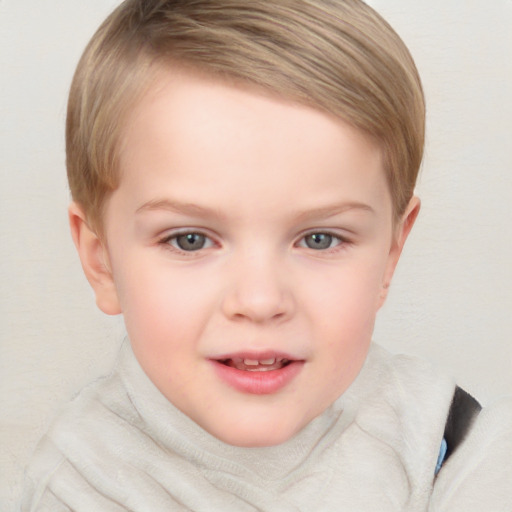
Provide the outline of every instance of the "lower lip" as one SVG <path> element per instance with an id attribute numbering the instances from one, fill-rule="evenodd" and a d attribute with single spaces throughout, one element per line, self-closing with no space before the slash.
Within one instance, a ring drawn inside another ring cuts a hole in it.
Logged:
<path id="1" fill-rule="evenodd" d="M 287 386 L 302 370 L 304 363 L 303 361 L 295 361 L 282 368 L 277 370 L 261 371 L 245 371 L 230 367 L 217 361 L 211 360 L 212 363 L 220 379 L 239 392 L 257 395 L 263 395 L 276 393 Z"/>

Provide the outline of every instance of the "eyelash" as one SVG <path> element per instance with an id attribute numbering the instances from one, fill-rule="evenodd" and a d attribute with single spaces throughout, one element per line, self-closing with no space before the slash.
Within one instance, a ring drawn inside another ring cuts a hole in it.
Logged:
<path id="1" fill-rule="evenodd" d="M 305 233 L 300 239 L 297 245 L 304 248 L 309 249 L 315 252 L 324 253 L 332 253 L 340 250 L 350 242 L 346 239 L 338 234 L 328 231 L 315 230 Z M 328 237 L 329 241 L 329 247 L 321 248 L 314 248 L 307 245 L 307 241 L 308 237 L 319 236 L 323 236 Z M 337 242 L 334 246 L 330 246 L 333 241 Z"/>
<path id="2" fill-rule="evenodd" d="M 159 243 L 168 249 L 175 251 L 179 253 L 188 255 L 199 252 L 204 249 L 207 249 L 213 246 L 215 243 L 212 238 L 199 230 L 185 230 L 170 234 L 159 240 Z M 175 245 L 173 245 L 172 241 L 177 241 L 180 237 L 195 236 L 193 235 L 205 238 L 204 239 L 205 243 L 207 243 L 207 247 L 202 246 L 196 249 L 191 250 L 187 250 Z"/>
<path id="3" fill-rule="evenodd" d="M 199 253 L 216 245 L 216 242 L 209 236 L 200 230 L 196 230 L 191 229 L 177 232 L 167 235 L 157 242 L 167 249 L 180 254 L 190 256 Z M 319 253 L 334 253 L 345 247 L 351 241 L 337 234 L 329 231 L 315 230 L 306 233 L 301 236 L 299 240 L 294 246 L 304 248 Z M 203 237 L 207 246 L 201 246 L 196 249 L 188 250 L 182 248 L 177 245 L 177 240 L 181 237 L 186 237 L 188 236 L 196 236 Z M 321 248 L 316 248 L 310 247 L 307 243 L 307 238 L 317 235 L 325 236 L 329 238 L 329 247 Z M 330 246 L 334 241 L 338 242 L 334 246 Z M 176 246 L 171 242 L 176 241 Z"/>

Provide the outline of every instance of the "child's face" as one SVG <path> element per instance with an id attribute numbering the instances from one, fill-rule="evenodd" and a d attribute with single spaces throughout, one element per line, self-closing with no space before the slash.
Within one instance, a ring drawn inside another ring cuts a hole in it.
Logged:
<path id="1" fill-rule="evenodd" d="M 136 107 L 127 126 L 121 158 L 121 182 L 108 202 L 105 217 L 107 256 L 115 285 L 110 291 L 97 288 L 98 302 L 119 303 L 135 355 L 157 388 L 177 407 L 213 435 L 228 443 L 246 446 L 271 445 L 286 441 L 323 411 L 353 382 L 365 360 L 377 311 L 381 305 L 410 222 L 400 225 L 393 237 L 392 206 L 378 147 L 355 129 L 320 112 L 188 72 L 162 73 L 155 87 Z"/>

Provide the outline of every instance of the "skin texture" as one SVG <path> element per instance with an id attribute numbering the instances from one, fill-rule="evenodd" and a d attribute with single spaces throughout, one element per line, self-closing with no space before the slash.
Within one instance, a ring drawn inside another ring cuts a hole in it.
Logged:
<path id="1" fill-rule="evenodd" d="M 156 83 L 131 113 L 124 133 L 120 185 L 107 201 L 104 223 L 106 240 L 102 241 L 89 229 L 79 204 L 70 205 L 70 226 L 85 272 L 95 292 L 98 306 L 107 314 L 123 314 L 134 352 L 146 374 L 169 401 L 211 434 L 225 442 L 241 446 L 270 446 L 286 441 L 327 408 L 354 381 L 366 358 L 377 311 L 382 306 L 400 252 L 419 210 L 419 201 L 413 197 L 399 225 L 392 225 L 392 206 L 378 146 L 358 130 L 326 114 L 243 86 L 228 83 L 191 71 L 162 71 Z M 275 392 L 260 394 L 239 391 L 220 377 L 212 361 L 232 354 L 271 354 L 281 352 L 300 362 L 295 376 Z M 198 233 L 190 238 L 199 250 L 184 250 L 185 233 Z"/>

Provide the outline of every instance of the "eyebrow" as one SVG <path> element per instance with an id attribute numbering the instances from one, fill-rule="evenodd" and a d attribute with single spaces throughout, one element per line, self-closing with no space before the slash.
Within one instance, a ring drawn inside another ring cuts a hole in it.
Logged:
<path id="1" fill-rule="evenodd" d="M 211 217 L 219 218 L 224 216 L 220 212 L 215 209 L 201 206 L 193 203 L 181 202 L 168 199 L 155 199 L 145 203 L 136 210 L 136 213 L 148 211 L 163 210 L 170 211 L 176 213 L 190 216 Z"/>
<path id="2" fill-rule="evenodd" d="M 136 213 L 148 211 L 164 210 L 184 215 L 211 218 L 224 218 L 225 216 L 216 209 L 204 207 L 193 203 L 181 202 L 168 199 L 155 199 L 145 203 L 136 210 Z M 375 213 L 375 210 L 367 204 L 358 202 L 348 202 L 350 203 L 335 204 L 328 206 L 313 209 L 300 212 L 295 216 L 298 221 L 303 222 L 312 219 L 326 219 L 344 213 L 348 211 L 357 210 L 371 213 Z"/>
<path id="3" fill-rule="evenodd" d="M 303 222 L 313 219 L 326 219 L 353 210 L 366 212 L 374 214 L 375 210 L 370 206 L 364 203 L 356 202 L 350 202 L 348 203 L 337 203 L 330 206 L 322 207 L 301 212 L 297 215 L 297 219 Z"/>

